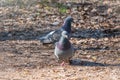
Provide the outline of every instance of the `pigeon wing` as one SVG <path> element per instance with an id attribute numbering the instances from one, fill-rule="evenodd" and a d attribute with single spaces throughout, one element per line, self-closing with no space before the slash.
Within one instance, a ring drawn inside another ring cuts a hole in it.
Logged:
<path id="1" fill-rule="evenodd" d="M 47 34 L 47 35 L 40 38 L 38 39 L 44 44 L 48 44 L 56 42 L 60 39 L 62 30 L 60 29 L 58 30 L 52 31 Z"/>

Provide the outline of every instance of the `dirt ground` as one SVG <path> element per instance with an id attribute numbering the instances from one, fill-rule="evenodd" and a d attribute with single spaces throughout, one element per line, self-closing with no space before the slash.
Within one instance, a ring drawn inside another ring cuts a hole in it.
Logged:
<path id="1" fill-rule="evenodd" d="M 120 80 L 120 0 L 110 1 L 104 0 L 106 1 L 89 0 L 86 2 L 82 2 L 76 0 L 75 2 L 63 2 L 65 7 L 69 7 L 62 10 L 60 6 L 55 7 L 57 4 L 43 2 L 43 3 L 38 2 L 34 1 L 30 4 L 26 5 L 23 1 L 20 6 L 19 3 L 13 4 L 13 2 L 6 3 L 2 0 L 0 6 L 1 4 L 0 11 L 0 80 Z M 41 44 L 38 38 L 44 34 L 55 29 L 59 29 L 63 22 L 64 18 L 70 14 L 74 19 L 75 23 L 72 24 L 72 35 L 71 42 L 74 46 L 76 50 L 73 58 L 72 59 L 72 64 L 70 65 L 60 66 L 56 59 L 54 55 L 54 44 L 45 45 Z M 58 22 L 60 24 L 54 24 L 54 22 Z"/>

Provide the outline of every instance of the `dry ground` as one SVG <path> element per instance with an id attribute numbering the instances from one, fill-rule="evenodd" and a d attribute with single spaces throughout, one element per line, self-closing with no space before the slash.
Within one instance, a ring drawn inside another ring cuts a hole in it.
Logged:
<path id="1" fill-rule="evenodd" d="M 3 4 L 4 0 L 2 0 L 0 10 L 0 80 L 120 80 L 120 13 L 120 1 L 107 1 L 107 0 L 103 2 L 101 1 L 95 2 L 97 1 L 79 2 L 72 2 L 68 4 L 70 8 L 66 10 L 66 12 L 62 11 L 60 12 L 59 8 L 55 8 L 53 5 L 52 7 L 50 2 L 49 6 L 47 5 L 43 5 L 40 3 L 36 3 L 32 2 L 32 4 L 26 5 L 26 4 L 21 6 L 16 3 L 15 6 L 13 3 L 12 5 L 8 4 L 5 5 Z M 75 21 L 76 22 L 72 24 L 73 28 L 73 34 L 71 39 L 71 43 L 76 47 L 75 55 L 72 60 L 72 64 L 70 65 L 63 66 L 63 67 L 58 64 L 55 58 L 54 53 L 54 45 L 42 45 L 39 40 L 37 40 L 39 36 L 43 35 L 45 33 L 55 29 L 58 29 L 63 22 L 63 19 L 68 15 L 72 15 Z M 51 24 L 55 22 L 58 22 L 59 24 L 55 26 Z M 43 3 L 46 4 L 48 3 Z"/>

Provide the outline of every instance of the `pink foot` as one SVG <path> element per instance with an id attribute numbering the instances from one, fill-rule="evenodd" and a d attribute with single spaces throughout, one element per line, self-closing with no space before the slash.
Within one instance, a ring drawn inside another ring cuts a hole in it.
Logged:
<path id="1" fill-rule="evenodd" d="M 64 66 L 65 64 L 65 62 L 64 61 L 59 65 Z"/>

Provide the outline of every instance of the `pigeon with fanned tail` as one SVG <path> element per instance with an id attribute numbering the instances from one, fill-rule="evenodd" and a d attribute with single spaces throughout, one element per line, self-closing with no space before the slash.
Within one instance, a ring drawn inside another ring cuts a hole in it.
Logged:
<path id="1" fill-rule="evenodd" d="M 71 34 L 71 22 L 73 22 L 73 18 L 70 16 L 68 16 L 65 20 L 63 26 L 61 26 L 61 28 L 57 30 L 52 31 L 47 34 L 46 35 L 39 38 L 40 42 L 44 44 L 54 43 L 58 41 L 60 39 L 62 31 L 67 31 L 68 34 Z"/>
<path id="2" fill-rule="evenodd" d="M 62 63 L 60 64 L 63 65 L 66 63 L 70 63 L 70 60 L 74 54 L 74 49 L 68 38 L 69 36 L 69 35 L 65 30 L 64 32 L 63 30 L 62 35 L 59 41 L 57 43 L 56 41 L 54 53 L 58 60 L 58 62 Z"/>

